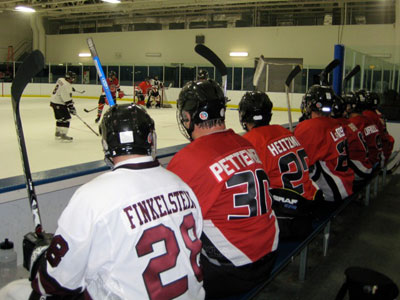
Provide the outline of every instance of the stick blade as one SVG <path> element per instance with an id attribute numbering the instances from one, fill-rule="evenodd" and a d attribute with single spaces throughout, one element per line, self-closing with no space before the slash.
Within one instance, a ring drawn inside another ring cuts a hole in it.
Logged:
<path id="1" fill-rule="evenodd" d="M 265 62 L 264 57 L 262 54 L 259 58 L 256 69 L 255 70 L 253 80 L 253 86 L 256 87 L 257 87 L 258 83 L 262 73 L 265 66 Z"/>
<path id="2" fill-rule="evenodd" d="M 11 92 L 13 103 L 19 101 L 24 90 L 26 86 L 36 74 L 40 72 L 44 67 L 44 56 L 39 50 L 35 50 L 29 54 L 23 62 L 21 66 L 19 67 L 14 80 L 11 87 Z"/>
<path id="3" fill-rule="evenodd" d="M 328 74 L 335 68 L 340 64 L 340 60 L 336 59 L 333 60 L 327 65 L 323 71 L 326 74 Z"/>
<path id="4" fill-rule="evenodd" d="M 360 65 L 357 65 L 345 76 L 344 81 L 345 82 L 346 82 L 357 74 L 361 70 Z"/>
<path id="5" fill-rule="evenodd" d="M 196 53 L 197 53 L 206 59 L 212 64 L 216 67 L 216 68 L 221 74 L 221 76 L 227 75 L 227 69 L 225 65 L 222 61 L 211 49 L 206 46 L 202 44 L 197 44 L 194 49 Z"/>
<path id="6" fill-rule="evenodd" d="M 289 74 L 285 82 L 285 84 L 288 88 L 290 84 L 294 78 L 295 77 L 296 77 L 298 73 L 300 73 L 302 69 L 301 66 L 302 65 L 295 65 L 297 66 L 293 69 L 292 70 Z"/>

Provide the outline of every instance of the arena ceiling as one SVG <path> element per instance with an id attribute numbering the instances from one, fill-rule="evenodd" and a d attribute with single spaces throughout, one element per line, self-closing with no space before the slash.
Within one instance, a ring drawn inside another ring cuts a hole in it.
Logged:
<path id="1" fill-rule="evenodd" d="M 83 28 L 90 28 L 95 23 L 97 27 L 109 27 L 120 25 L 121 30 L 135 30 L 127 25 L 138 24 L 161 24 L 182 23 L 187 24 L 192 23 L 192 27 L 185 25 L 185 28 L 197 28 L 212 27 L 228 27 L 296 25 L 317 25 L 319 24 L 302 24 L 300 20 L 312 17 L 318 17 L 323 18 L 330 15 L 333 20 L 333 24 L 347 22 L 347 23 L 368 22 L 365 18 L 373 18 L 370 16 L 380 16 L 382 23 L 390 23 L 394 18 L 396 0 L 307 0 L 266 0 L 254 1 L 232 0 L 124 0 L 117 4 L 112 4 L 98 0 L 0 0 L 0 12 L 7 13 L 12 13 L 17 5 L 24 5 L 34 8 L 37 14 L 44 17 L 49 24 L 57 24 L 61 28 L 73 25 Z M 306 23 L 314 21 L 303 21 Z"/>

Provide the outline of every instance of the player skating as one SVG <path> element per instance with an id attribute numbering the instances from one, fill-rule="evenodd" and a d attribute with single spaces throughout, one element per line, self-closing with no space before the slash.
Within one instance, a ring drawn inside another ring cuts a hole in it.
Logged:
<path id="1" fill-rule="evenodd" d="M 57 81 L 52 93 L 50 105 L 53 109 L 56 121 L 56 125 L 55 138 L 60 140 L 69 142 L 73 140 L 73 138 L 67 135 L 70 126 L 71 114 L 75 116 L 76 111 L 72 97 L 73 88 L 71 84 L 75 81 L 77 75 L 73 72 L 69 71 L 65 76 L 65 78 L 59 78 Z"/>
<path id="2" fill-rule="evenodd" d="M 225 127 L 226 98 L 220 86 L 213 80 L 188 82 L 180 93 L 177 103 L 177 120 L 182 134 L 192 142 L 175 155 L 168 165 L 168 169 L 175 173 L 191 186 L 199 199 L 204 220 L 204 226 L 202 238 L 203 246 L 201 261 L 204 273 L 204 287 L 209 298 L 226 297 L 248 291 L 268 278 L 276 257 L 279 231 L 275 215 L 271 207 L 271 199 L 268 190 L 268 179 L 261 162 L 254 148 L 247 140 Z"/>
<path id="3" fill-rule="evenodd" d="M 33 252 L 30 271 L 32 280 L 33 297 L 43 295 L 53 296 L 55 300 L 69 295 L 68 299 L 188 299 L 204 299 L 203 278 L 202 271 L 198 263 L 201 247 L 202 218 L 199 204 L 193 191 L 180 178 L 161 167 L 157 160 L 153 159 L 156 141 L 154 122 L 141 106 L 123 104 L 111 107 L 104 115 L 100 128 L 106 161 L 113 166 L 113 170 L 101 175 L 79 188 L 72 197 L 58 221 L 58 227 L 49 247 L 40 244 Z M 154 189 L 154 177 L 159 181 Z"/>
<path id="4" fill-rule="evenodd" d="M 301 109 L 305 120 L 299 123 L 295 128 L 294 135 L 304 148 L 309 158 L 309 163 L 311 170 L 311 177 L 323 191 L 325 199 L 335 206 L 352 193 L 352 188 L 354 177 L 354 172 L 349 166 L 347 147 L 347 139 L 343 127 L 335 120 L 330 117 L 335 98 L 337 97 L 331 87 L 318 85 L 313 85 L 307 92 L 303 98 Z"/>
<path id="5" fill-rule="evenodd" d="M 118 91 L 118 98 L 122 98 L 124 97 L 124 93 L 120 89 L 119 81 L 114 71 L 110 71 L 107 78 L 107 83 L 110 90 L 110 92 L 115 103 L 116 103 L 117 93 Z M 102 89 L 102 93 L 99 99 L 98 104 L 98 111 L 97 116 L 95 120 L 96 123 L 98 123 L 101 117 L 103 109 L 105 104 L 109 104 L 105 94 L 104 89 Z"/>

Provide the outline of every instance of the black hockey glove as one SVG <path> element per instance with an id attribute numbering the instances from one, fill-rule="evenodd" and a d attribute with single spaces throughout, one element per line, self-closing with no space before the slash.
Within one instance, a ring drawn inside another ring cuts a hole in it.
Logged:
<path id="1" fill-rule="evenodd" d="M 67 107 L 70 114 L 75 115 L 77 114 L 76 109 L 75 109 L 73 101 L 72 100 L 67 102 L 66 103 Z"/>
<path id="2" fill-rule="evenodd" d="M 53 235 L 52 233 L 47 233 L 43 232 L 40 237 L 36 233 L 30 232 L 25 235 L 23 241 L 23 258 L 24 256 L 23 266 L 29 271 L 30 275 L 30 280 L 33 280 L 35 278 L 39 265 L 39 261 L 41 257 L 45 252 L 49 246 L 51 242 Z"/>

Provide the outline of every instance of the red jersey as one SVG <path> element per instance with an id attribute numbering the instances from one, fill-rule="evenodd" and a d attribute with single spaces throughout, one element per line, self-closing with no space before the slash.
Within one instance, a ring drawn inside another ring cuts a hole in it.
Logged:
<path id="1" fill-rule="evenodd" d="M 386 163 L 388 159 L 389 159 L 393 149 L 394 143 L 394 139 L 387 131 L 387 129 L 384 122 L 382 114 L 378 111 L 369 110 L 365 110 L 362 114 L 368 118 L 374 121 L 374 122 L 377 126 L 381 134 L 382 142 L 382 149 L 384 157 Z"/>
<path id="2" fill-rule="evenodd" d="M 339 124 L 341 124 L 346 134 L 348 147 L 349 165 L 353 170 L 355 174 L 355 178 L 358 180 L 368 177 L 372 172 L 372 165 L 368 158 L 368 147 L 366 143 L 364 134 L 358 127 L 346 118 L 339 118 L 335 120 L 337 120 Z"/>
<path id="3" fill-rule="evenodd" d="M 111 79 L 112 78 L 107 78 L 107 83 L 110 90 L 111 96 L 112 94 L 113 99 L 116 99 L 116 93 L 119 88 L 120 88 L 119 81 L 117 78 Z M 103 94 L 104 93 L 104 89 L 102 89 Z"/>
<path id="4" fill-rule="evenodd" d="M 376 164 L 381 162 L 382 150 L 382 137 L 380 132 L 377 126 L 374 121 L 370 119 L 363 115 L 359 114 L 348 119 L 356 125 L 359 129 L 363 131 L 365 138 L 365 140 L 368 146 L 369 160 L 373 166 Z"/>
<path id="5" fill-rule="evenodd" d="M 279 125 L 270 125 L 253 128 L 243 136 L 251 142 L 259 155 L 269 179 L 270 179 L 270 188 L 280 188 L 289 189 L 296 192 L 309 200 L 314 200 L 318 187 L 309 177 L 308 157 L 304 149 L 295 137 L 290 131 Z"/>
<path id="6" fill-rule="evenodd" d="M 253 146 L 245 139 L 230 129 L 200 137 L 178 152 L 169 163 L 167 168 L 176 174 L 193 189 L 199 201 L 204 221 L 202 240 L 206 256 L 212 259 L 231 263 L 235 266 L 240 266 L 255 262 L 277 248 L 279 231 L 275 215 L 271 207 L 272 201 L 269 193 L 268 179 L 261 162 Z"/>
<path id="7" fill-rule="evenodd" d="M 309 163 L 312 168 L 312 178 L 322 190 L 326 200 L 331 201 L 341 200 L 352 194 L 352 186 L 354 178 L 354 171 L 348 167 L 347 141 L 343 127 L 338 122 L 331 118 L 327 117 L 318 117 L 300 122 L 296 127 L 294 133 L 295 136 L 304 148 L 309 158 Z"/>
<path id="8" fill-rule="evenodd" d="M 142 91 L 143 95 L 147 95 L 148 92 L 152 87 L 151 83 L 147 81 L 144 81 L 142 82 L 138 85 L 139 87 Z"/>

